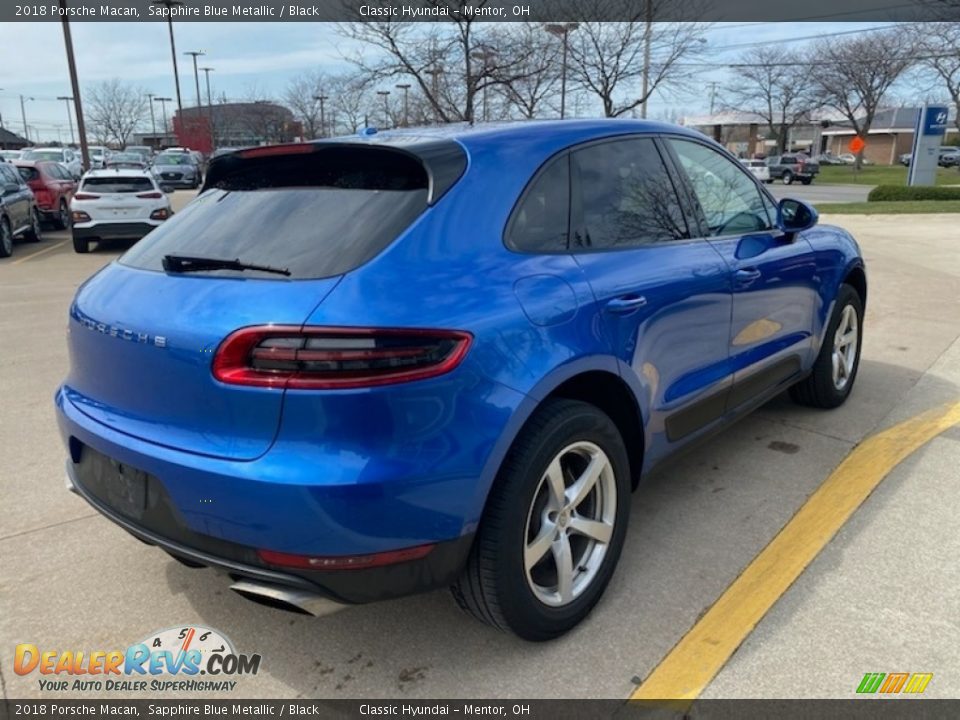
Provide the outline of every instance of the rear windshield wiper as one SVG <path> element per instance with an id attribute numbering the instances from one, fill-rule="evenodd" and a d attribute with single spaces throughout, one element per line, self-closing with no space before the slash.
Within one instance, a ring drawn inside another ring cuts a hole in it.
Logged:
<path id="1" fill-rule="evenodd" d="M 290 277 L 291 273 L 289 269 L 243 262 L 238 259 L 221 259 L 168 254 L 163 257 L 162 264 L 165 271 L 179 273 L 203 271 L 208 270 L 225 269 L 241 271 L 248 270 L 279 274 Z"/>

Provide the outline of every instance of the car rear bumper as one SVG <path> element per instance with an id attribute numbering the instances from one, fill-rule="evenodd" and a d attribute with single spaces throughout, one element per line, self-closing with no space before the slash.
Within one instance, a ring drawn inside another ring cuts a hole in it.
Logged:
<path id="1" fill-rule="evenodd" d="M 109 222 L 95 221 L 89 223 L 74 224 L 72 228 L 72 236 L 79 239 L 140 239 L 157 227 L 161 225 L 163 221 L 110 222 Z"/>
<path id="2" fill-rule="evenodd" d="M 453 436 L 442 428 L 422 426 L 423 415 L 411 417 L 421 430 L 401 446 L 372 439 L 371 430 L 378 422 L 368 417 L 361 430 L 367 437 L 367 455 L 358 444 L 343 437 L 348 417 L 342 417 L 324 433 L 341 439 L 330 447 L 298 437 L 285 441 L 283 429 L 268 451 L 251 460 L 230 460 L 176 449 L 129 435 L 92 418 L 70 399 L 77 393 L 63 386 L 55 397 L 58 425 L 69 452 L 68 472 L 79 491 L 97 510 L 139 538 L 197 564 L 218 567 L 237 576 L 296 587 L 306 583 L 317 592 L 342 602 L 357 603 L 404 595 L 447 585 L 458 575 L 466 559 L 489 486 L 498 464 L 499 442 L 512 413 L 507 407 L 524 399 L 514 391 L 493 386 L 488 392 L 477 392 L 477 403 L 493 402 L 490 412 L 461 395 L 456 405 L 476 420 L 475 426 Z M 320 572 L 270 565 L 261 560 L 258 549 L 301 556 L 338 559 L 398 551 L 427 545 L 434 546 L 423 558 L 375 568 L 353 568 Z M 95 483 L 113 465 L 144 479 L 137 499 L 121 502 L 124 493 L 105 491 Z M 410 432 L 397 418 L 388 422 L 406 436 Z M 100 470 L 92 471 L 84 463 L 98 455 Z M 457 421 L 455 431 L 464 426 L 457 414 L 443 418 Z M 407 415 L 417 408 L 403 407 Z"/>

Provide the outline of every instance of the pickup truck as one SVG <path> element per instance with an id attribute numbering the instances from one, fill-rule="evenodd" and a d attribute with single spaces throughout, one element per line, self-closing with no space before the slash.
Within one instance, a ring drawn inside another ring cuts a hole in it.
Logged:
<path id="1" fill-rule="evenodd" d="M 784 185 L 789 185 L 798 180 L 808 186 L 819 172 L 819 163 L 802 153 L 778 155 L 769 156 L 766 160 L 771 180 L 779 179 Z"/>

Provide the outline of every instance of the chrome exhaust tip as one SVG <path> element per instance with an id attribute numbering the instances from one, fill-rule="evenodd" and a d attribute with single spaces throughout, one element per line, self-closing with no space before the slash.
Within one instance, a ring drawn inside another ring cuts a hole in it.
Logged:
<path id="1" fill-rule="evenodd" d="M 287 611 L 319 617 L 331 614 L 350 606 L 332 600 L 319 594 L 303 590 L 249 580 L 241 580 L 231 585 L 230 589 L 243 597 L 256 603 Z"/>

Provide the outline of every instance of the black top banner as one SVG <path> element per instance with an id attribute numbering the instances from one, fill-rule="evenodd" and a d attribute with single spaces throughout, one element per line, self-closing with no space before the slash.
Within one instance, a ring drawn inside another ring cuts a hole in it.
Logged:
<path id="1" fill-rule="evenodd" d="M 4 0 L 0 4 L 0 22 L 60 21 L 66 18 L 73 22 L 317 22 L 463 22 L 467 21 L 498 22 L 634 21 L 638 20 L 718 22 L 758 21 L 833 22 L 960 20 L 960 0 L 805 0 L 801 2 L 786 2 L 782 0 L 369 0 L 172 0 L 40 0 L 36 2 Z"/>

